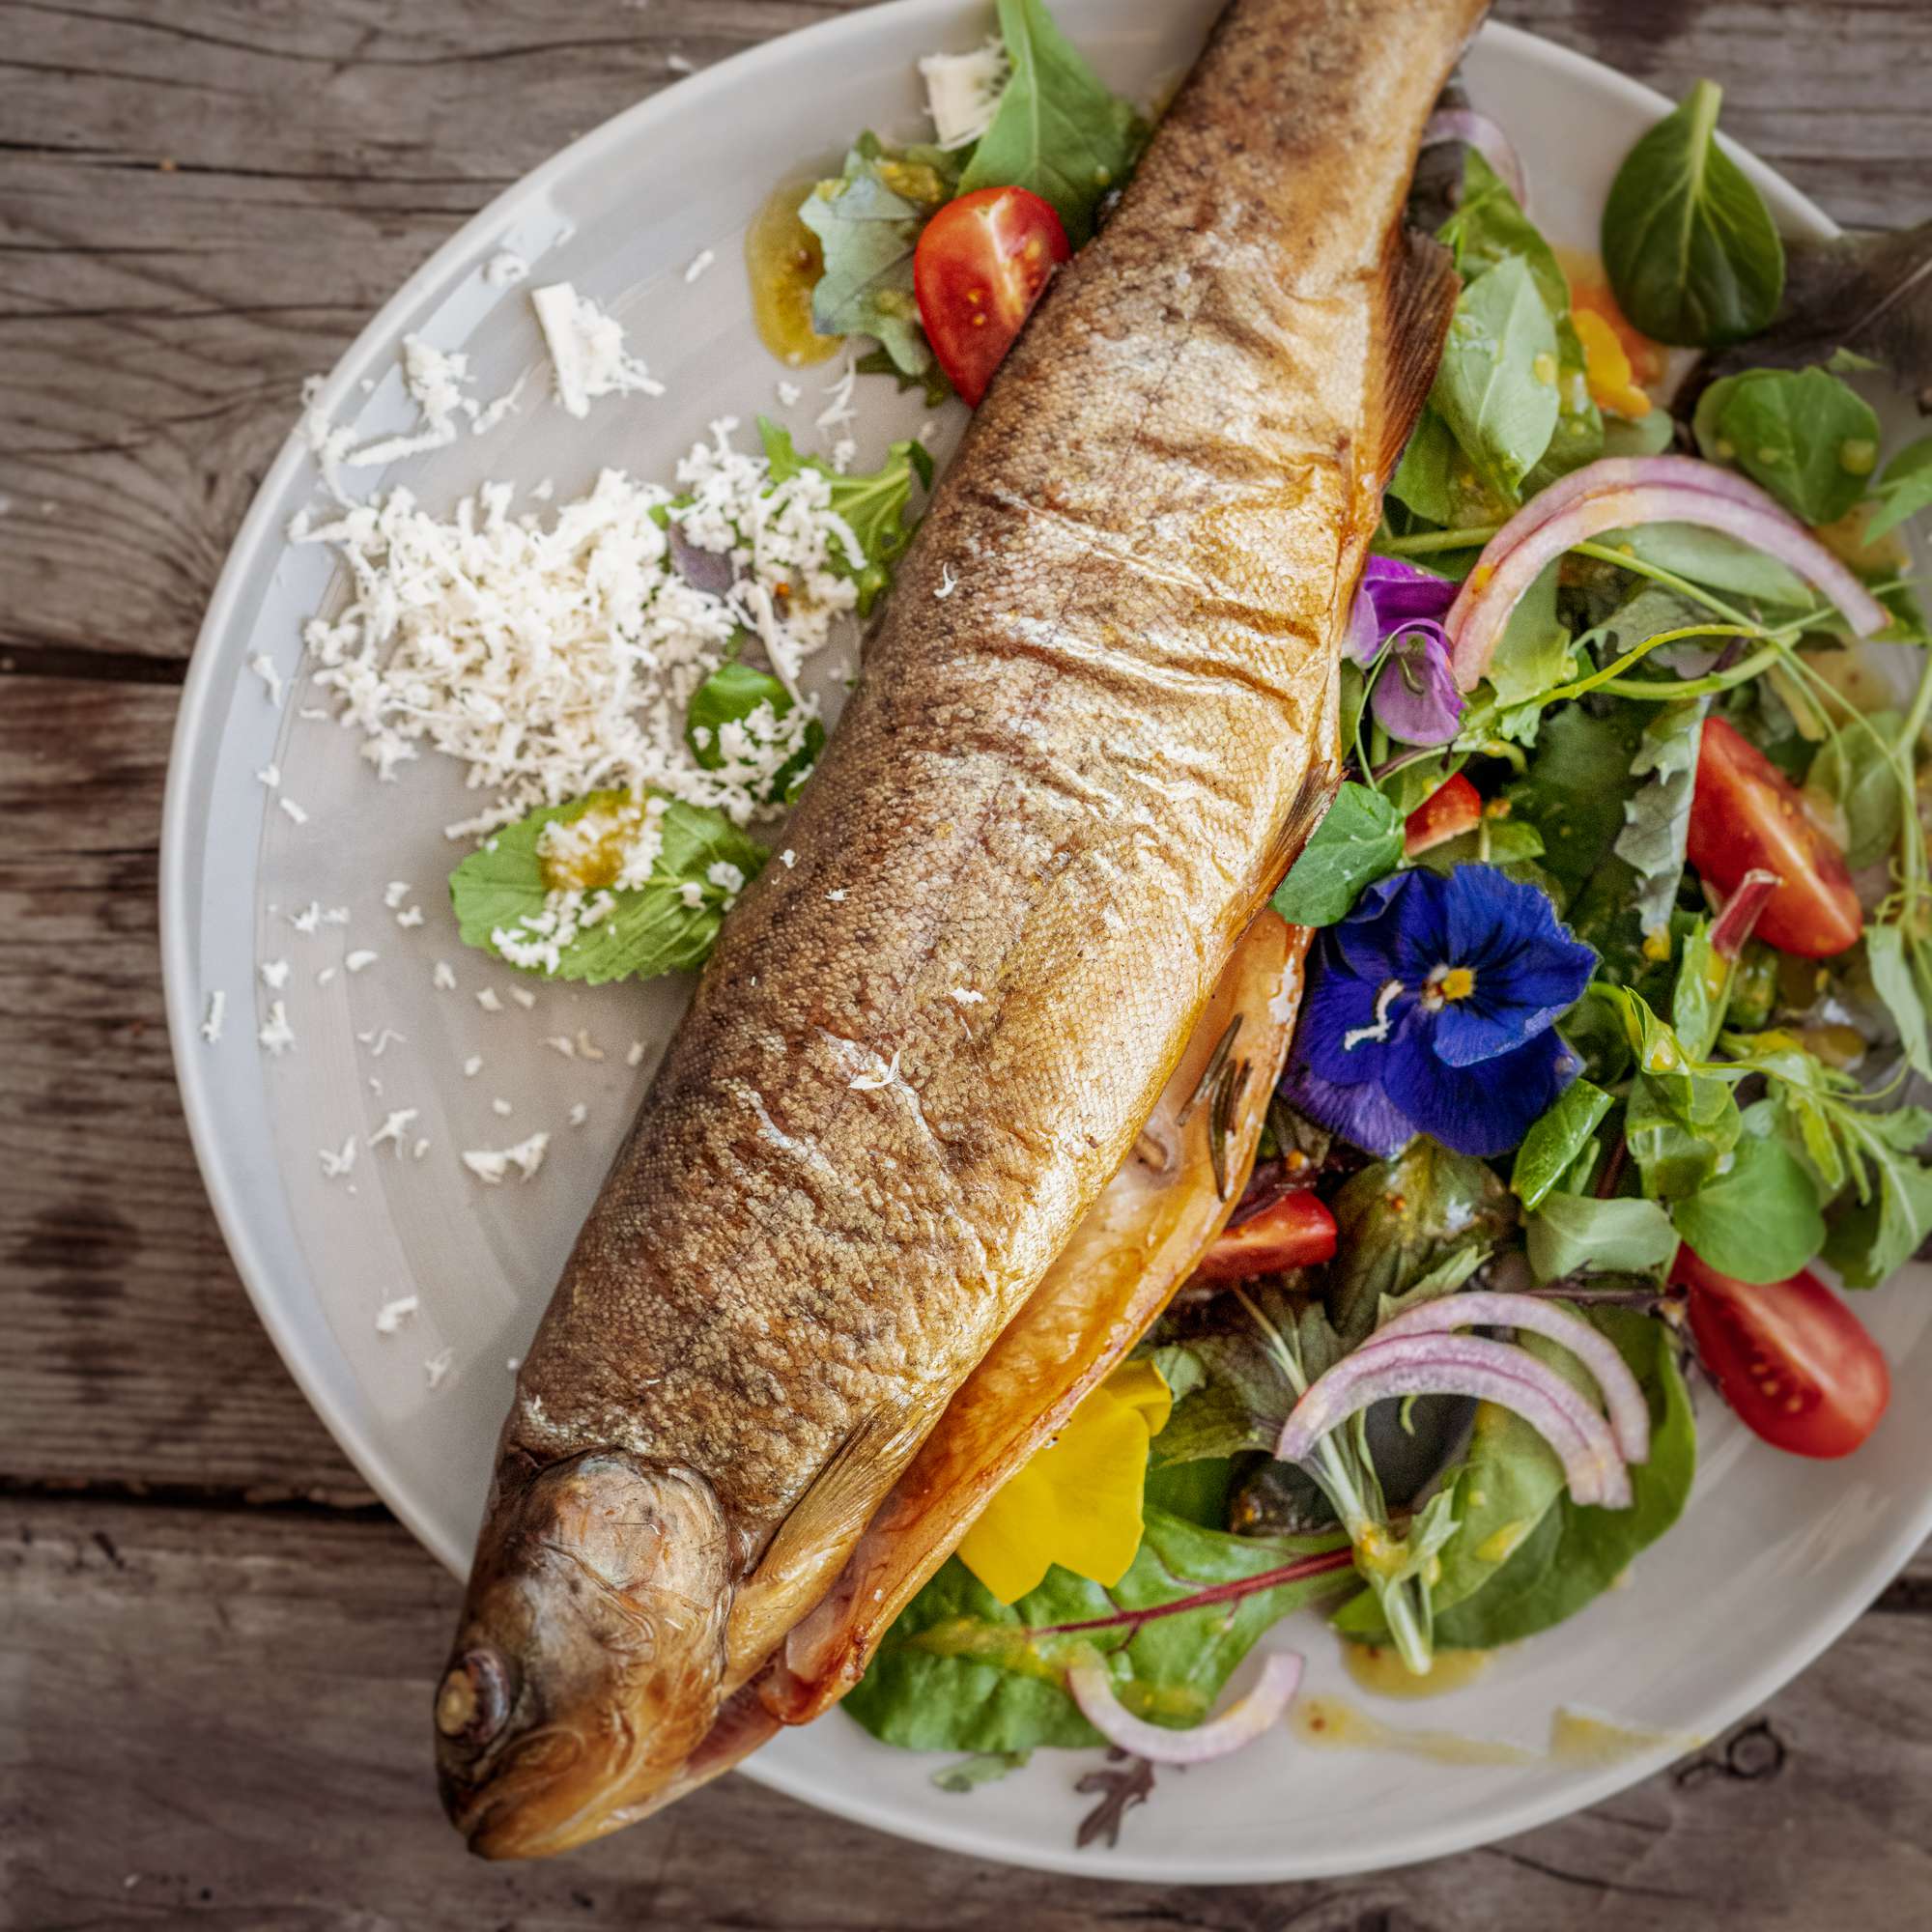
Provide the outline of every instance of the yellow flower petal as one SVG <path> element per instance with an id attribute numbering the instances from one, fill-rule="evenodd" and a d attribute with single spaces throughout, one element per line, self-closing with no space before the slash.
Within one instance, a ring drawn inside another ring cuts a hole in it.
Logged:
<path id="1" fill-rule="evenodd" d="M 1608 321 L 1592 309 L 1577 308 L 1571 318 L 1583 350 L 1589 389 L 1598 405 L 1635 421 L 1649 414 L 1652 405 L 1650 399 L 1634 381 L 1633 363 L 1625 344 Z"/>
<path id="2" fill-rule="evenodd" d="M 996 1492 L 957 1548 L 961 1560 L 1002 1604 L 1010 1604 L 1038 1586 L 1055 1563 L 1106 1587 L 1117 1583 L 1134 1560 L 1143 1533 L 1143 1499 L 1149 1440 L 1167 1423 L 1172 1396 L 1151 1360 L 1126 1363 L 1084 1399 L 1060 1434 Z"/>

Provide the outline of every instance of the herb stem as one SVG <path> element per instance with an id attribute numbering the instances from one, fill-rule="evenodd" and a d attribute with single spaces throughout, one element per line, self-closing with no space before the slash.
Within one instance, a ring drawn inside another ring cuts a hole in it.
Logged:
<path id="1" fill-rule="evenodd" d="M 1394 555 L 1428 555 L 1485 545 L 1498 533 L 1502 525 L 1486 526 L 1419 533 L 1406 537 L 1386 538 L 1381 543 L 1381 549 Z"/>
<path id="2" fill-rule="evenodd" d="M 1645 701 L 1665 702 L 1717 694 L 1757 677 L 1779 661 L 1777 646 L 1769 645 L 1725 670 L 1690 680 L 1665 680 L 1629 679 L 1601 675 L 1584 687 L 1601 689 L 1611 695 Z"/>
<path id="3" fill-rule="evenodd" d="M 1656 565 L 1626 552 L 1594 542 L 1585 541 L 1573 546 L 1573 552 L 1650 579 L 1664 587 L 1723 616 L 1742 631 L 1756 634 L 1761 628 L 1753 619 L 1701 586 L 1661 566 Z"/>
<path id="4" fill-rule="evenodd" d="M 1736 636 L 1733 625 L 1697 624 L 1659 633 L 1589 675 L 1547 693 L 1541 702 L 1548 706 L 1609 686 L 1659 646 L 1690 639 Z M 1679 697 L 1698 695 L 1704 691 L 1719 689 L 1757 674 L 1774 661 L 1774 656 L 1761 651 L 1729 671 L 1695 680 L 1639 682 L 1634 689 L 1640 694 L 1654 691 Z M 1763 635 L 1756 626 L 1751 626 L 1752 635 Z"/>

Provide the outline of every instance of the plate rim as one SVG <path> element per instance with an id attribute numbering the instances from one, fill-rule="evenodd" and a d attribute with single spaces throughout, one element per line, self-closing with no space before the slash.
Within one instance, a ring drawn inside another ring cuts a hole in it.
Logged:
<path id="1" fill-rule="evenodd" d="M 220 739 L 215 664 L 222 637 L 237 626 L 246 580 L 260 555 L 286 544 L 275 508 L 308 457 L 292 433 L 268 468 L 234 536 L 192 648 L 170 743 L 159 845 L 158 931 L 167 1029 L 183 1110 L 203 1185 L 251 1306 L 305 1400 L 358 1473 L 424 1548 L 460 1578 L 469 1563 L 416 1509 L 366 1429 L 328 1394 L 320 1365 L 269 1284 L 274 1278 L 239 1208 L 220 1147 L 217 1105 L 200 1045 L 200 999 L 190 940 L 188 776 L 198 747 Z M 901 1839 L 1024 1868 L 1107 1881 L 1178 1885 L 1262 1884 L 1365 1874 L 1464 1852 L 1590 1808 L 1666 1766 L 1688 1748 L 1673 1742 L 1556 1784 L 1546 1797 L 1506 1801 L 1480 1825 L 1452 1822 L 1392 1833 L 1385 1853 L 1323 1860 L 1319 1847 L 1231 1861 L 1210 1874 L 1116 1847 L 1100 1861 L 1086 1853 L 1009 1845 L 985 1829 L 923 1814 L 911 1820 L 863 1794 L 824 1788 L 787 1764 L 754 1755 L 737 1768 L 749 1777 L 811 1806 Z M 913 14 L 940 15 L 951 0 L 884 0 L 879 4 L 774 37 L 638 100 L 576 139 L 496 195 L 414 270 L 339 355 L 315 398 L 331 415 L 354 399 L 350 370 L 384 342 L 399 339 L 406 322 L 435 286 L 506 226 L 507 212 L 647 129 L 673 96 L 681 111 L 709 94 L 733 95 L 783 57 L 876 34 Z M 1721 1732 L 1797 1677 L 1856 1622 L 1932 1529 L 1932 1488 L 1887 1544 L 1871 1594 L 1857 1592 L 1715 1706 L 1714 1729 Z M 1661 93 L 1589 56 L 1524 29 L 1491 19 L 1480 30 L 1520 59 L 1656 117 L 1673 106 Z M 1773 204 L 1781 229 L 1832 240 L 1841 231 L 1812 199 L 1726 135 L 1726 150 Z"/>

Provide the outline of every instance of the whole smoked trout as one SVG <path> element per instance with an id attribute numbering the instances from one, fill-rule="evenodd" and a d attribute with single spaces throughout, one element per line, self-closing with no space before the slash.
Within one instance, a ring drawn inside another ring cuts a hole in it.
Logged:
<path id="1" fill-rule="evenodd" d="M 616 1829 L 838 1695 L 874 1632 L 854 1629 L 840 1577 L 857 1552 L 900 1602 L 945 1557 L 993 1478 L 1065 1410 L 1068 1378 L 1016 1376 L 1031 1334 L 1080 1333 L 1085 1387 L 1158 1310 L 1094 1271 L 1132 1319 L 1081 1321 L 1079 1278 L 1034 1296 L 1137 1144 L 1257 913 L 1334 793 L 1340 639 L 1387 478 L 1431 384 L 1456 293 L 1446 256 L 1401 226 L 1421 127 L 1483 10 L 1480 0 L 1234 0 L 1102 234 L 1057 277 L 999 375 L 906 557 L 855 694 L 785 834 L 796 864 L 768 867 L 734 910 L 521 1367 L 453 1654 L 435 1699 L 440 1778 L 451 1819 L 485 1856 L 544 1856 Z M 901 1562 L 891 1530 L 901 1515 L 927 1527 Z M 969 1427 L 999 1453 L 956 1449 Z M 1250 1158 L 1259 1090 L 1239 1135 Z"/>

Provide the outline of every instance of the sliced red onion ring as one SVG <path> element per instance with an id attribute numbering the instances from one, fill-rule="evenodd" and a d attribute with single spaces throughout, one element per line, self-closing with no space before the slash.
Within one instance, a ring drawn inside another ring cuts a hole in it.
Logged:
<path id="1" fill-rule="evenodd" d="M 1510 523 L 1520 538 L 1539 528 L 1575 503 L 1611 489 L 1664 484 L 1693 489 L 1757 508 L 1769 504 L 1781 516 L 1786 514 L 1760 488 L 1736 471 L 1693 457 L 1666 454 L 1649 457 L 1604 458 L 1571 472 L 1538 494 Z"/>
<path id="2" fill-rule="evenodd" d="M 1070 1692 L 1084 1716 L 1114 1747 L 1157 1764 L 1192 1765 L 1223 1756 L 1244 1747 L 1274 1725 L 1286 1710 L 1302 1676 L 1303 1658 L 1291 1652 L 1269 1653 L 1256 1686 L 1217 1717 L 1184 1731 L 1154 1724 L 1128 1713 L 1115 1692 L 1106 1665 L 1091 1654 L 1074 1663 L 1067 1674 Z"/>
<path id="3" fill-rule="evenodd" d="M 1567 1381 L 1520 1349 L 1477 1338 L 1435 1335 L 1401 1337 L 1354 1351 L 1318 1379 L 1293 1410 L 1274 1452 L 1278 1460 L 1306 1463 L 1321 1440 L 1361 1409 L 1379 1400 L 1433 1393 L 1464 1394 L 1512 1409 L 1538 1431 L 1562 1462 L 1568 1485 L 1576 1501 L 1621 1509 L 1633 1501 L 1629 1478 L 1605 1418 Z"/>
<path id="4" fill-rule="evenodd" d="M 1626 1463 L 1647 1462 L 1650 1440 L 1650 1408 L 1639 1383 L 1614 1344 L 1591 1323 L 1554 1302 L 1534 1296 L 1490 1292 L 1450 1294 L 1426 1303 L 1388 1322 L 1364 1347 L 1372 1350 L 1391 1340 L 1478 1326 L 1508 1326 L 1536 1333 L 1561 1345 L 1584 1364 L 1602 1390 L 1617 1450 Z"/>
<path id="5" fill-rule="evenodd" d="M 1447 616 L 1458 685 L 1467 692 L 1481 679 L 1512 611 L 1546 566 L 1570 549 L 1608 530 L 1655 523 L 1688 523 L 1717 529 L 1781 560 L 1829 599 L 1861 636 L 1871 636 L 1890 623 L 1889 614 L 1850 570 L 1809 531 L 1747 480 L 1734 476 L 1720 486 L 1706 478 L 1694 487 L 1673 480 L 1584 483 L 1607 465 L 1618 465 L 1625 474 L 1686 459 L 1609 459 L 1577 471 L 1565 481 L 1570 496 L 1554 514 L 1544 513 L 1540 499 L 1509 522 L 1487 546 Z"/>
<path id="6" fill-rule="evenodd" d="M 1500 126 L 1489 117 L 1472 109 L 1442 109 L 1434 114 L 1424 128 L 1421 147 L 1456 142 L 1477 150 L 1508 186 L 1520 207 L 1528 209 L 1527 178 L 1517 151 Z"/>

